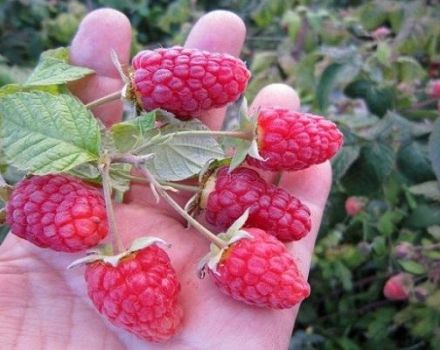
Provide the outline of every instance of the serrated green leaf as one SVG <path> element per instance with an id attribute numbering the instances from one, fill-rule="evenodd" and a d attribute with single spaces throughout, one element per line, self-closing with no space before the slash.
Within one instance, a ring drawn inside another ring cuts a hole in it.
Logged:
<path id="1" fill-rule="evenodd" d="M 159 181 L 177 181 L 185 179 L 199 173 L 205 164 L 209 161 L 215 159 L 223 159 L 225 154 L 215 138 L 207 134 L 201 135 L 191 134 L 179 134 L 179 132 L 186 131 L 190 132 L 196 130 L 208 130 L 208 128 L 199 121 L 194 120 L 187 122 L 183 122 L 179 124 L 167 125 L 160 129 L 160 134 L 152 138 L 151 135 L 147 135 L 147 144 L 137 148 L 136 154 L 154 154 L 154 157 L 146 162 L 146 166 Z M 156 132 L 155 128 L 152 132 Z"/>
<path id="2" fill-rule="evenodd" d="M 147 131 L 153 128 L 155 124 L 156 116 L 156 111 L 148 112 L 149 113 L 144 112 L 139 116 L 134 119 L 112 125 L 111 130 L 111 134 L 113 138 L 115 145 L 120 152 L 127 152 L 134 148 L 142 142 L 145 142 L 144 138 Z"/>
<path id="3" fill-rule="evenodd" d="M 40 92 L 28 93 L 24 92 L 3 96 L 0 106 L 0 115 L 2 119 L 2 128 L 3 146 L 7 157 L 17 168 L 41 175 L 50 173 L 67 171 L 82 163 L 97 160 L 99 156 L 100 140 L 100 133 L 98 123 L 92 115 L 78 99 L 66 94 L 56 95 Z"/>
<path id="4" fill-rule="evenodd" d="M 420 274 L 424 274 L 426 271 L 425 267 L 419 263 L 411 260 L 399 260 L 399 265 L 406 271 L 410 273 L 419 275 Z"/>
<path id="5" fill-rule="evenodd" d="M 356 145 L 352 146 L 345 146 L 340 150 L 336 156 L 332 161 L 333 175 L 334 180 L 336 181 L 343 177 L 350 167 L 356 161 L 359 156 L 360 152 L 360 147 Z"/>
<path id="6" fill-rule="evenodd" d="M 414 185 L 409 188 L 409 190 L 412 194 L 425 196 L 423 197 L 433 200 L 440 201 L 440 191 L 439 184 L 435 181 L 430 181 L 415 185 Z"/>
<path id="7" fill-rule="evenodd" d="M 43 53 L 37 66 L 24 85 L 53 85 L 64 84 L 67 82 L 77 80 L 87 75 L 95 73 L 90 68 L 75 66 L 68 63 L 68 58 L 69 56 L 67 48 L 57 48 L 59 49 L 49 50 Z"/>
<path id="8" fill-rule="evenodd" d="M 23 92 L 40 91 L 49 93 L 54 94 L 58 94 L 60 93 L 62 89 L 61 90 L 59 86 L 28 86 L 17 84 L 7 84 L 9 85 L 2 86 L 0 89 L 0 98 L 7 95 L 19 92 Z"/>
<path id="9" fill-rule="evenodd" d="M 429 154 L 432 166 L 437 178 L 437 180 L 440 185 L 440 118 L 438 118 L 434 124 L 429 140 Z"/>

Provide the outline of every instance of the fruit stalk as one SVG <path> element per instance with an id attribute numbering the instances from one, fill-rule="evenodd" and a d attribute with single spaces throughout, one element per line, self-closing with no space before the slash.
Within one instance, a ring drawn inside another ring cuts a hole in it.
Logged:
<path id="1" fill-rule="evenodd" d="M 95 107 L 99 106 L 106 103 L 120 99 L 122 95 L 122 91 L 117 91 L 110 94 L 90 102 L 84 106 L 88 109 L 91 109 Z"/>
<path id="2" fill-rule="evenodd" d="M 144 164 L 145 160 L 143 158 L 133 155 L 128 154 L 118 158 L 118 162 L 119 161 L 131 164 L 136 167 L 149 182 L 152 189 L 153 193 L 156 192 L 158 194 L 174 209 L 184 218 L 201 234 L 221 249 L 226 248 L 227 244 L 202 225 L 183 209 L 167 192 L 164 188 L 154 177 L 143 164 Z"/>
<path id="3" fill-rule="evenodd" d="M 99 168 L 102 178 L 102 182 L 104 198 L 109 227 L 111 237 L 113 252 L 116 255 L 124 251 L 124 247 L 117 228 L 113 207 L 111 195 L 111 190 L 109 170 L 109 161 L 106 160 Z"/>
<path id="4" fill-rule="evenodd" d="M 167 134 L 168 137 L 171 136 L 177 135 L 182 136 L 211 136 L 239 138 L 240 139 L 252 141 L 253 137 L 252 133 L 247 132 L 243 131 L 223 131 L 203 130 L 190 130 L 186 131 L 181 131 L 174 133 Z"/>

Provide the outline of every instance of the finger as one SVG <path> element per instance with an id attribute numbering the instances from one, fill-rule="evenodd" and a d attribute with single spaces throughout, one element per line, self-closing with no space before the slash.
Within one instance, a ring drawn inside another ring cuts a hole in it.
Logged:
<path id="1" fill-rule="evenodd" d="M 323 163 L 304 170 L 291 173 L 285 172 L 281 178 L 279 186 L 285 188 L 294 195 L 298 197 L 304 204 L 308 206 L 311 212 L 311 220 L 312 222 L 311 231 L 307 236 L 300 240 L 287 245 L 289 252 L 291 253 L 304 277 L 307 279 L 309 274 L 313 252 L 328 195 L 331 187 L 332 179 L 332 174 L 330 162 Z M 285 330 L 285 334 L 289 334 L 293 328 L 300 306 L 298 304 L 293 310 L 291 317 L 284 324 Z"/>
<path id="2" fill-rule="evenodd" d="M 311 231 L 307 236 L 300 240 L 289 245 L 289 249 L 297 260 L 301 270 L 305 276 L 308 276 L 312 254 L 320 225 L 325 206 L 331 186 L 332 180 L 332 172 L 330 162 L 326 162 L 301 171 L 293 172 L 284 172 L 278 185 L 287 190 L 299 199 L 310 209 L 312 222 Z"/>
<path id="3" fill-rule="evenodd" d="M 228 53 L 235 56 L 238 56 L 242 48 L 245 38 L 246 31 L 245 26 L 241 18 L 229 11 L 224 11 L 218 10 L 209 13 L 200 18 L 191 31 L 185 43 L 185 47 L 190 48 L 195 48 L 213 52 Z M 209 127 L 216 130 L 221 128 L 224 119 L 226 108 L 220 108 L 211 110 L 203 114 L 199 119 Z"/>
<path id="4" fill-rule="evenodd" d="M 80 80 L 69 85 L 70 90 L 80 98 L 85 103 L 89 102 L 101 97 L 122 89 L 123 83 L 111 59 L 111 51 L 115 50 L 122 65 L 128 65 L 131 41 L 131 28 L 129 20 L 125 15 L 118 11 L 110 9 L 100 9 L 91 12 L 84 18 L 72 42 L 70 52 L 70 59 L 73 64 L 88 67 L 95 70 L 96 74 Z M 121 101 L 116 101 L 92 109 L 95 116 L 99 118 L 108 126 L 120 120 L 122 116 L 122 110 L 123 106 Z"/>
<path id="5" fill-rule="evenodd" d="M 263 107 L 279 107 L 286 108 L 292 110 L 299 110 L 300 106 L 300 101 L 298 95 L 294 89 L 287 85 L 283 84 L 270 84 L 262 89 L 257 95 L 251 105 L 249 109 L 249 115 L 256 115 L 259 109 Z M 268 183 L 273 183 L 277 173 L 263 171 L 259 169 L 255 168 Z"/>

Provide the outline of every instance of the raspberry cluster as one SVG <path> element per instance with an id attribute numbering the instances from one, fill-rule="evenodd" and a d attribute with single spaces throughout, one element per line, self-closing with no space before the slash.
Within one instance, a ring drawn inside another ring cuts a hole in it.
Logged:
<path id="1" fill-rule="evenodd" d="M 158 246 L 160 239 L 149 237 L 135 240 L 127 250 L 118 236 L 112 202 L 112 188 L 118 188 L 110 175 L 113 163 L 128 163 L 147 179 L 155 194 L 163 198 L 194 227 L 212 242 L 209 254 L 202 260 L 203 271 L 207 271 L 220 291 L 238 301 L 254 306 L 273 309 L 291 308 L 309 295 L 310 287 L 283 242 L 296 241 L 306 236 L 311 231 L 311 212 L 300 200 L 284 189 L 266 181 L 257 171 L 240 165 L 234 169 L 223 165 L 229 161 L 222 159 L 216 169 L 209 164 L 207 172 L 202 171 L 196 203 L 204 212 L 206 221 L 219 231 L 216 236 L 190 215 L 166 192 L 173 187 L 188 189 L 190 185 L 157 179 L 148 168 L 152 154 L 140 154 L 130 147 L 119 149 L 113 132 L 108 134 L 103 142 L 97 146 L 96 160 L 88 162 L 101 176 L 102 190 L 70 175 L 64 174 L 35 175 L 25 178 L 16 185 L 6 205 L 6 220 L 14 234 L 38 246 L 64 252 L 78 252 L 94 247 L 85 257 L 74 262 L 71 266 L 85 264 L 85 278 L 88 295 L 98 311 L 114 325 L 128 331 L 145 340 L 157 342 L 167 341 L 184 327 L 184 310 L 179 302 L 180 282 L 166 252 Z M 139 110 L 162 109 L 183 120 L 199 116 L 206 111 L 224 106 L 237 100 L 245 91 L 251 75 L 243 61 L 230 55 L 177 47 L 142 51 L 133 58 L 126 94 L 119 92 L 87 104 L 88 108 L 110 101 L 112 96 L 124 96 L 135 101 Z M 279 171 L 303 169 L 330 159 L 341 148 L 343 137 L 335 124 L 318 116 L 275 107 L 261 109 L 253 122 L 244 122 L 240 131 L 222 133 L 229 136 L 238 135 L 245 146 L 240 160 L 261 170 Z M 119 132 L 128 143 L 138 138 L 147 145 L 166 143 L 180 132 L 209 135 L 217 133 L 202 126 L 196 130 L 179 129 L 186 124 L 176 120 L 176 132 L 161 139 L 161 129 L 152 137 L 144 134 L 144 125 L 126 124 Z M 96 247 L 110 231 L 111 244 Z M 196 164 L 194 175 L 207 164 Z M 120 177 L 131 178 L 130 169 Z M 147 128 L 157 125 L 149 120 Z"/>

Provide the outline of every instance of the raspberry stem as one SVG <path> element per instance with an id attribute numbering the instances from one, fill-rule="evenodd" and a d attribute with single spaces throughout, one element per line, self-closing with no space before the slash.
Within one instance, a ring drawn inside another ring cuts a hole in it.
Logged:
<path id="1" fill-rule="evenodd" d="M 99 106 L 106 103 L 120 99 L 122 95 L 122 91 L 117 91 L 102 97 L 93 101 L 92 101 L 85 105 L 85 106 L 87 109 L 91 109 L 95 107 Z"/>
<path id="2" fill-rule="evenodd" d="M 184 218 L 201 234 L 221 249 L 227 248 L 226 242 L 219 238 L 201 224 L 196 220 L 189 214 L 172 198 L 158 181 L 154 177 L 143 164 L 144 164 L 145 160 L 143 158 L 133 155 L 128 154 L 123 157 L 118 157 L 118 161 L 120 161 L 131 164 L 136 167 L 149 182 L 153 192 L 158 194 L 174 209 Z"/>
<path id="3" fill-rule="evenodd" d="M 171 187 L 177 189 L 175 190 L 180 190 L 194 193 L 199 191 L 201 189 L 197 186 L 189 185 L 178 183 L 166 181 L 160 181 L 159 183 L 163 186 Z M 139 177 L 130 175 L 127 175 L 121 172 L 118 172 L 118 175 L 124 178 L 135 182 L 148 183 L 149 183 L 149 181 L 143 177 Z"/>
<path id="4" fill-rule="evenodd" d="M 100 172 L 102 177 L 102 182 L 104 198 L 107 216 L 109 225 L 109 229 L 111 237 L 113 250 L 113 254 L 117 255 L 125 250 L 120 236 L 117 229 L 115 217 L 113 207 L 111 195 L 111 181 L 109 173 L 110 162 L 106 159 L 99 167 Z"/>
<path id="5" fill-rule="evenodd" d="M 204 130 L 190 130 L 186 131 L 180 131 L 173 133 L 167 134 L 167 137 L 172 136 L 173 136 L 173 134 L 181 136 L 207 136 L 230 137 L 242 139 L 252 141 L 254 137 L 253 134 L 245 131 L 224 131 Z"/>

